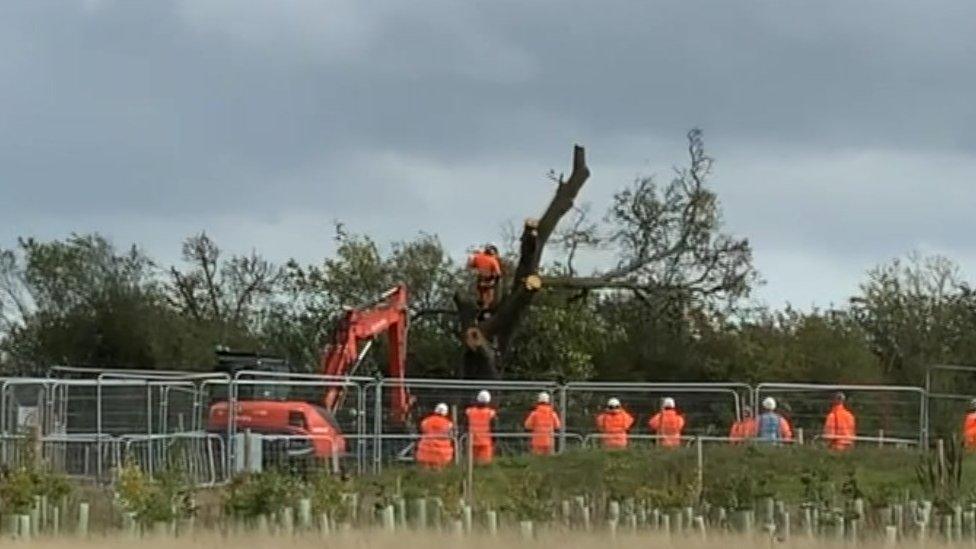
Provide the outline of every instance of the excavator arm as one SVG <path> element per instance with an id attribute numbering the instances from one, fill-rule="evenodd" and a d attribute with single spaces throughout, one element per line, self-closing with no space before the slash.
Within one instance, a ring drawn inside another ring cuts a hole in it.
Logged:
<path id="1" fill-rule="evenodd" d="M 406 375 L 406 349 L 408 324 L 407 287 L 401 284 L 384 293 L 375 303 L 361 309 L 346 308 L 321 356 L 321 373 L 331 376 L 350 376 L 360 360 L 360 355 L 365 343 L 372 340 L 375 336 L 386 333 L 388 337 L 388 363 L 386 377 L 394 381 L 386 388 L 390 393 L 391 410 L 397 420 L 405 421 L 412 403 L 403 381 Z M 334 412 L 340 403 L 343 392 L 343 387 L 331 387 L 325 392 L 324 401 L 325 408 Z"/>

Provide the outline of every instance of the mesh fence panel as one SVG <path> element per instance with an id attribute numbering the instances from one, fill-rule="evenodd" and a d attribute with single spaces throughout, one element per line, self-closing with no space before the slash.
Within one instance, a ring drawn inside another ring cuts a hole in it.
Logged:
<path id="1" fill-rule="evenodd" d="M 976 397 L 976 367 L 949 365 L 935 365 L 928 368 L 926 379 L 926 389 L 928 393 L 927 410 L 927 426 L 930 438 L 960 435 L 964 417 L 969 411 L 970 401 Z"/>
<path id="2" fill-rule="evenodd" d="M 924 391 L 919 388 L 883 386 L 824 386 L 793 384 L 762 384 L 757 387 L 756 398 L 759 403 L 769 395 L 777 400 L 777 411 L 789 420 L 795 429 L 803 428 L 806 439 L 811 440 L 819 436 L 823 431 L 825 418 L 831 407 L 832 396 L 838 392 L 843 392 L 846 398 L 846 406 L 855 416 L 858 437 L 877 437 L 882 433 L 884 437 L 917 441 L 921 439 L 924 404 Z"/>
<path id="3" fill-rule="evenodd" d="M 747 388 L 736 385 L 719 386 L 648 384 L 569 384 L 566 389 L 566 429 L 570 432 L 586 434 L 597 433 L 595 418 L 606 406 L 611 397 L 619 399 L 622 405 L 635 419 L 633 433 L 649 433 L 648 422 L 660 409 L 663 397 L 672 397 L 675 401 L 677 410 L 686 418 L 685 435 L 726 435 L 731 425 L 739 416 L 741 406 L 747 402 Z"/>

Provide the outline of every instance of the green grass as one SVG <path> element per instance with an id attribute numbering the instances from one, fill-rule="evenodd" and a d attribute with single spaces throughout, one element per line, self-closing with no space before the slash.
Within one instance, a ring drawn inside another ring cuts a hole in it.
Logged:
<path id="1" fill-rule="evenodd" d="M 840 454 L 813 447 L 745 447 L 707 447 L 704 454 L 703 486 L 697 486 L 697 455 L 692 447 L 675 450 L 639 449 L 623 452 L 584 450 L 547 458 L 525 457 L 499 459 L 493 466 L 477 468 L 473 476 L 476 504 L 533 514 L 549 512 L 544 505 L 578 496 L 606 499 L 639 498 L 666 507 L 692 504 L 701 498 L 717 505 L 748 507 L 759 497 L 768 495 L 792 503 L 820 501 L 833 502 L 861 496 L 871 505 L 881 505 L 902 500 L 907 496 L 926 497 L 915 473 L 921 456 L 918 452 L 906 450 L 863 448 Z M 389 469 L 379 476 L 356 480 L 356 484 L 379 497 L 390 497 L 398 493 L 408 497 L 426 495 L 442 497 L 446 500 L 460 496 L 465 475 L 463 467 L 434 473 L 404 467 Z M 964 463 L 961 494 L 976 494 L 976 458 L 967 457 Z"/>

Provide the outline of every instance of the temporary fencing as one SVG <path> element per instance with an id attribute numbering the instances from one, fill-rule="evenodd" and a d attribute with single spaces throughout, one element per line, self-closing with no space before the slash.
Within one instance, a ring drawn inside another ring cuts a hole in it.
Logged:
<path id="1" fill-rule="evenodd" d="M 414 462 L 419 438 L 415 425 L 439 403 L 447 403 L 455 426 L 455 459 L 463 464 L 469 452 L 465 411 L 480 390 L 488 390 L 498 412 L 492 435 L 496 457 L 529 453 L 531 436 L 522 425 L 541 392 L 547 392 L 563 425 L 555 434 L 557 452 L 577 447 L 598 447 L 601 436 L 593 420 L 612 396 L 636 417 L 629 437 L 632 448 L 656 444 L 661 437 L 647 429 L 648 418 L 660 409 L 663 397 L 672 397 L 686 421 L 681 444 L 726 444 L 730 425 L 741 417 L 745 405 L 757 406 L 767 395 L 777 398 L 779 411 L 792 422 L 798 444 L 822 443 L 823 420 L 834 392 L 843 391 L 857 419 L 857 445 L 926 445 L 929 431 L 942 423 L 959 425 L 970 392 L 976 393 L 976 368 L 938 366 L 931 369 L 926 388 L 904 386 L 762 383 L 753 388 L 743 383 L 655 383 L 445 380 L 417 379 L 402 380 L 241 371 L 231 375 L 72 369 L 56 372 L 70 377 L 0 379 L 0 465 L 18 465 L 29 455 L 39 456 L 47 467 L 80 478 L 111 482 L 126 462 L 152 474 L 176 467 L 199 485 L 224 483 L 236 472 L 275 468 L 332 471 L 359 474 L 377 472 L 392 464 Z M 322 433 L 296 424 L 278 433 L 249 423 L 238 415 L 248 411 L 246 402 L 256 400 L 280 403 L 302 403 L 319 404 L 330 390 L 341 396 L 332 414 L 321 410 L 338 435 Z M 404 419 L 389 406 L 390 396 L 405 388 L 414 400 L 410 415 Z M 944 390 L 944 379 L 973 378 L 969 385 L 953 382 L 959 392 Z M 221 423 L 212 421 L 212 411 L 222 406 L 230 416 Z"/>
<path id="2" fill-rule="evenodd" d="M 968 409 L 970 401 L 976 398 L 976 367 L 953 365 L 933 365 L 928 368 L 926 374 L 925 389 L 927 397 L 926 402 L 926 430 L 929 437 L 948 436 L 952 433 L 958 433 L 961 429 L 963 412 Z"/>
<path id="3" fill-rule="evenodd" d="M 596 433 L 595 417 L 606 405 L 610 398 L 617 398 L 635 419 L 634 432 L 647 432 L 649 419 L 660 410 L 663 398 L 670 397 L 675 400 L 677 409 L 686 419 L 685 433 L 701 435 L 717 435 L 727 433 L 730 425 L 741 417 L 742 406 L 751 399 L 751 389 L 747 384 L 729 383 L 621 383 L 575 382 L 564 385 L 561 401 L 565 416 L 564 423 L 568 431 L 589 434 Z"/>
<path id="4" fill-rule="evenodd" d="M 756 388 L 754 395 L 757 408 L 766 397 L 774 397 L 778 403 L 776 411 L 788 419 L 794 427 L 810 434 L 820 433 L 823 429 L 824 420 L 830 409 L 833 394 L 844 392 L 847 406 L 855 413 L 858 436 L 911 440 L 923 445 L 925 441 L 925 390 L 919 387 L 878 385 L 839 385 L 784 383 L 761 383 Z"/>

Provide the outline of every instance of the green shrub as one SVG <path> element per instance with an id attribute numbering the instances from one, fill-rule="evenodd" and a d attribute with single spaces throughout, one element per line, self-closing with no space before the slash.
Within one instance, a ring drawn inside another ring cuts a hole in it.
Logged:
<path id="1" fill-rule="evenodd" d="M 311 500 L 313 511 L 320 513 L 326 513 L 334 520 L 341 521 L 347 519 L 348 507 L 344 502 L 343 495 L 350 491 L 349 483 L 334 475 L 326 474 L 322 474 L 311 477 L 308 481 L 307 487 L 303 490 Z"/>
<path id="2" fill-rule="evenodd" d="M 28 436 L 22 449 L 21 462 L 27 465 L 11 469 L 0 469 L 0 512 L 20 514 L 28 512 L 33 506 L 35 496 L 45 496 L 52 501 L 58 501 L 70 493 L 71 487 L 67 479 L 62 475 L 42 470 L 37 467 L 39 461 L 34 452 L 35 445 L 33 436 Z"/>
<path id="3" fill-rule="evenodd" d="M 124 511 L 133 513 L 139 522 L 146 525 L 158 522 L 168 522 L 178 518 L 190 516 L 195 513 L 192 488 L 186 483 L 181 473 L 175 470 L 168 470 L 151 477 L 143 472 L 139 466 L 129 462 L 121 468 L 118 482 L 116 486 L 116 501 Z"/>
<path id="4" fill-rule="evenodd" d="M 229 515 L 241 518 L 252 518 L 262 515 L 269 515 L 286 507 L 295 507 L 299 500 L 307 495 L 309 491 L 307 487 L 299 477 L 276 471 L 267 471 L 259 473 L 239 476 L 234 478 L 225 494 L 224 503 L 224 508 Z"/>

